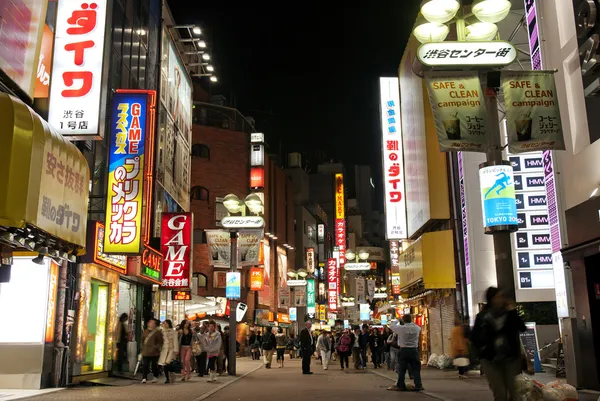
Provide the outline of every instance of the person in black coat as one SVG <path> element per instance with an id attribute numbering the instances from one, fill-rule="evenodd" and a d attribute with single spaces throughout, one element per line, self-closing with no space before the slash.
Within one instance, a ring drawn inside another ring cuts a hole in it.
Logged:
<path id="1" fill-rule="evenodd" d="M 308 321 L 305 324 L 305 328 L 301 330 L 300 335 L 301 354 L 302 360 L 302 374 L 313 374 L 310 370 L 311 357 L 314 351 L 314 342 L 310 330 L 312 326 L 312 322 Z"/>
<path id="2" fill-rule="evenodd" d="M 367 350 L 369 346 L 370 340 L 369 332 L 369 328 L 367 324 L 363 324 L 362 329 L 358 337 L 359 344 L 361 355 L 361 360 L 362 368 L 365 369 L 367 368 Z"/>

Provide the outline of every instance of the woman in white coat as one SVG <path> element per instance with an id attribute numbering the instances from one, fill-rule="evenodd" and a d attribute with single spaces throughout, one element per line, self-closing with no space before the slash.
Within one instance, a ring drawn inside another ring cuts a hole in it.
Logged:
<path id="1" fill-rule="evenodd" d="M 162 327 L 163 336 L 164 340 L 158 364 L 163 367 L 163 369 L 166 379 L 165 384 L 171 382 L 169 375 L 169 366 L 177 357 L 179 349 L 178 338 L 177 332 L 173 327 L 171 320 L 168 319 L 163 322 Z M 175 372 L 172 375 L 172 380 L 175 381 Z"/>

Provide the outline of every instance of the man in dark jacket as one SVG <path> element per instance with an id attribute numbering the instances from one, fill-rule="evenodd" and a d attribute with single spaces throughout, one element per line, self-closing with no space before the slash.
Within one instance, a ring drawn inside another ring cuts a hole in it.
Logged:
<path id="1" fill-rule="evenodd" d="M 152 382 L 156 384 L 159 373 L 158 362 L 164 340 L 162 332 L 158 326 L 158 322 L 155 318 L 148 321 L 147 328 L 143 335 L 141 352 L 143 365 L 143 378 L 142 383 L 146 383 L 149 371 L 151 367 L 154 378 L 153 378 Z"/>
<path id="2" fill-rule="evenodd" d="M 273 328 L 268 328 L 262 338 L 263 342 L 262 344 L 264 361 L 265 367 L 270 370 L 271 367 L 272 359 L 276 349 L 276 338 L 273 332 Z"/>
<path id="3" fill-rule="evenodd" d="M 361 333 L 359 334 L 358 339 L 360 349 L 361 357 L 361 364 L 363 369 L 367 369 L 367 350 L 369 346 L 370 340 L 369 332 L 369 328 L 367 324 L 363 324 Z"/>
<path id="4" fill-rule="evenodd" d="M 313 350 L 314 342 L 310 330 L 312 326 L 312 322 L 308 321 L 305 324 L 305 328 L 301 330 L 300 335 L 301 348 L 302 366 L 302 374 L 313 374 L 310 370 L 311 357 L 314 351 Z"/>

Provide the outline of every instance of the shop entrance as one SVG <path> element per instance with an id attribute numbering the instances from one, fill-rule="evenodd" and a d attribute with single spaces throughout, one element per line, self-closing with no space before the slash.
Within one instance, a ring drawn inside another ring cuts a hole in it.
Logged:
<path id="1" fill-rule="evenodd" d="M 592 327 L 594 346 L 596 367 L 598 372 L 600 372 L 600 289 L 600 254 L 596 254 L 585 258 L 585 265 L 590 312 L 590 320 Z"/>
<path id="2" fill-rule="evenodd" d="M 87 331 L 85 359 L 82 366 L 82 372 L 88 372 L 101 371 L 104 369 L 106 345 L 107 321 L 107 316 L 109 297 L 109 284 L 95 280 L 91 280 L 91 293 L 89 297 L 89 312 L 87 322 Z"/>

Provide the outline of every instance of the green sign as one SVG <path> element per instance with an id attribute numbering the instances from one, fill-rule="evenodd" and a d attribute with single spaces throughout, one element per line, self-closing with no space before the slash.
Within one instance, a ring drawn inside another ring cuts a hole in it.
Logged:
<path id="1" fill-rule="evenodd" d="M 315 298 L 315 283 L 314 279 L 308 279 L 307 282 L 307 313 L 311 314 L 315 314 L 316 310 L 315 309 L 316 296 Z"/>
<path id="2" fill-rule="evenodd" d="M 487 115 L 480 80 L 477 73 L 450 73 L 426 72 L 425 78 L 441 151 L 464 151 L 485 152 L 487 141 L 485 136 L 487 121 Z"/>
<path id="3" fill-rule="evenodd" d="M 518 153 L 547 150 L 565 150 L 565 145 L 553 71 L 504 71 L 502 75 L 502 83 L 505 97 L 507 128 L 510 153 Z"/>
<path id="4" fill-rule="evenodd" d="M 160 272 L 157 271 L 147 266 L 143 266 L 143 268 L 142 275 L 146 276 L 155 280 L 160 280 Z"/>

